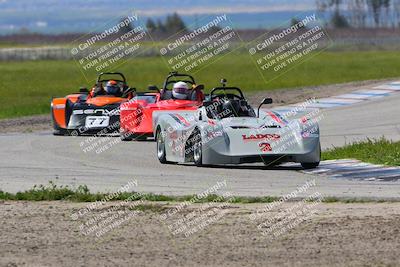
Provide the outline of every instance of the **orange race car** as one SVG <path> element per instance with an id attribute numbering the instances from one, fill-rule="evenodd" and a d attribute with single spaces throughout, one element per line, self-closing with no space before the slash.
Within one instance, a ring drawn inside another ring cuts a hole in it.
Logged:
<path id="1" fill-rule="evenodd" d="M 123 73 L 113 72 L 99 74 L 96 83 L 93 87 L 90 92 L 85 88 L 81 88 L 79 93 L 71 94 L 61 98 L 54 98 L 51 103 L 51 112 L 53 121 L 54 135 L 76 135 L 100 133 L 105 134 L 114 132 L 118 133 L 120 121 L 119 110 L 120 104 L 129 100 L 136 96 L 136 92 L 135 88 L 130 88 L 127 84 Z"/>

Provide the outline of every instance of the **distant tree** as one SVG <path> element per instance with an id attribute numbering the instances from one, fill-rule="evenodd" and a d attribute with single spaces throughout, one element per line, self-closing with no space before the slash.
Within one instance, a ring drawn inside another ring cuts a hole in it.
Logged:
<path id="1" fill-rule="evenodd" d="M 157 26 L 155 22 L 150 18 L 149 18 L 146 23 L 146 27 L 149 32 L 155 32 L 157 30 Z"/>
<path id="2" fill-rule="evenodd" d="M 126 24 L 125 26 L 121 27 L 119 31 L 121 34 L 125 34 L 125 33 L 129 32 L 134 29 L 134 27 L 132 23 L 128 23 L 130 24 Z M 125 17 L 121 19 L 120 22 L 120 23 L 124 22 L 124 24 L 126 20 L 129 20 L 129 18 Z"/>
<path id="3" fill-rule="evenodd" d="M 348 21 L 351 26 L 354 27 L 362 28 L 366 26 L 366 20 L 367 16 L 366 11 L 366 0 L 349 0 L 348 3 L 349 17 L 349 21 Z"/>
<path id="4" fill-rule="evenodd" d="M 222 28 L 218 26 L 217 26 L 213 25 L 215 26 L 210 27 L 209 31 L 215 33 L 221 30 Z"/>
<path id="5" fill-rule="evenodd" d="M 328 0 L 316 0 L 316 8 L 318 16 L 318 17 L 322 18 L 323 22 L 326 24 L 327 24 L 327 20 L 325 16 L 325 14 L 329 6 Z"/>
<path id="6" fill-rule="evenodd" d="M 390 0 L 384 0 L 381 2 L 383 2 L 382 4 L 385 10 L 385 17 L 384 15 L 385 21 L 382 23 L 384 23 L 386 27 L 388 27 L 390 23 L 389 22 L 390 4 Z"/>
<path id="7" fill-rule="evenodd" d="M 342 0 L 330 0 L 330 1 L 329 5 L 334 7 L 335 12 L 337 12 L 340 16 L 340 6 L 342 2 Z"/>
<path id="8" fill-rule="evenodd" d="M 165 26 L 160 19 L 158 19 L 156 25 L 156 30 L 159 32 L 166 32 L 166 28 Z"/>
<path id="9" fill-rule="evenodd" d="M 376 27 L 379 27 L 381 24 L 381 12 L 383 5 L 384 7 L 384 1 L 386 0 L 368 0 L 368 4 L 370 9 L 371 10 L 373 19 Z"/>
<path id="10" fill-rule="evenodd" d="M 392 0 L 393 4 L 394 13 L 394 17 L 395 21 L 394 22 L 394 26 L 395 26 L 399 27 L 400 25 L 400 0 Z"/>
<path id="11" fill-rule="evenodd" d="M 340 14 L 337 10 L 335 10 L 333 15 L 331 19 L 331 23 L 334 28 L 346 28 L 350 26 L 348 22 L 344 16 Z"/>
<path id="12" fill-rule="evenodd" d="M 173 15 L 169 15 L 166 17 L 165 26 L 166 30 L 169 32 L 176 32 L 184 30 L 186 30 L 186 27 L 183 21 L 180 16 L 176 13 L 171 14 Z"/>
<path id="13" fill-rule="evenodd" d="M 292 18 L 290 24 L 292 26 L 298 25 L 300 22 L 297 18 Z M 303 24 L 300 28 L 299 26 L 300 29 L 305 28 L 305 27 Z"/>

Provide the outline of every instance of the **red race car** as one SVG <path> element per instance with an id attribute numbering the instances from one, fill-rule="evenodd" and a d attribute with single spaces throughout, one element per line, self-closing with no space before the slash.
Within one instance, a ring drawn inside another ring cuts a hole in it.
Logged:
<path id="1" fill-rule="evenodd" d="M 154 111 L 185 110 L 196 110 L 202 103 L 204 99 L 203 85 L 197 85 L 193 77 L 187 74 L 180 74 L 176 72 L 170 72 L 166 79 L 161 90 L 160 90 L 155 86 L 149 86 L 149 90 L 157 92 L 153 93 L 146 93 L 147 97 L 136 97 L 129 101 L 121 104 L 120 109 L 120 129 L 121 139 L 125 141 L 136 140 L 143 140 L 153 136 L 153 124 L 152 117 Z"/>

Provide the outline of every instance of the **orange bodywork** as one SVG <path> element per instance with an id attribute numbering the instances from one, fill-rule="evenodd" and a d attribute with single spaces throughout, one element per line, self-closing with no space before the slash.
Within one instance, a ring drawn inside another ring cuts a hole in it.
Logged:
<path id="1" fill-rule="evenodd" d="M 66 116 L 65 111 L 66 111 L 65 107 L 66 107 L 67 98 L 54 98 L 51 104 L 52 113 L 54 121 L 59 127 L 66 128 Z"/>
<path id="2" fill-rule="evenodd" d="M 70 103 L 76 103 L 83 94 L 70 94 L 63 98 L 54 98 L 51 103 L 51 106 L 53 118 L 57 126 L 65 129 L 67 128 L 66 113 L 66 109 L 67 101 L 70 101 Z M 121 103 L 126 101 L 129 99 L 118 97 L 104 95 L 104 96 L 89 97 L 86 101 L 87 104 L 98 106 L 104 106 L 110 104 Z"/>
<path id="3" fill-rule="evenodd" d="M 85 102 L 88 104 L 94 105 L 97 106 L 104 106 L 110 104 L 120 103 L 128 100 L 126 99 L 128 98 L 124 98 L 112 96 L 98 96 L 90 98 Z"/>

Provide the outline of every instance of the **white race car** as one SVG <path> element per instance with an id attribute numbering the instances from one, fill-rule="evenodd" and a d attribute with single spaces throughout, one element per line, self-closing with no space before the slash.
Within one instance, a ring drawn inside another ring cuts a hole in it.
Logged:
<path id="1" fill-rule="evenodd" d="M 296 114 L 289 119 L 285 115 L 272 110 L 259 110 L 263 104 L 272 104 L 272 99 L 266 97 L 258 108 L 257 112 L 250 106 L 238 87 L 225 87 L 225 79 L 222 86 L 213 89 L 200 108 L 196 111 L 178 111 L 157 113 L 153 120 L 157 145 L 157 157 L 161 163 L 182 163 L 193 162 L 198 166 L 206 165 L 235 164 L 262 162 L 266 165 L 271 166 L 286 162 L 300 162 L 304 169 L 314 168 L 319 165 L 321 152 L 319 130 L 318 124 L 304 112 Z"/>

